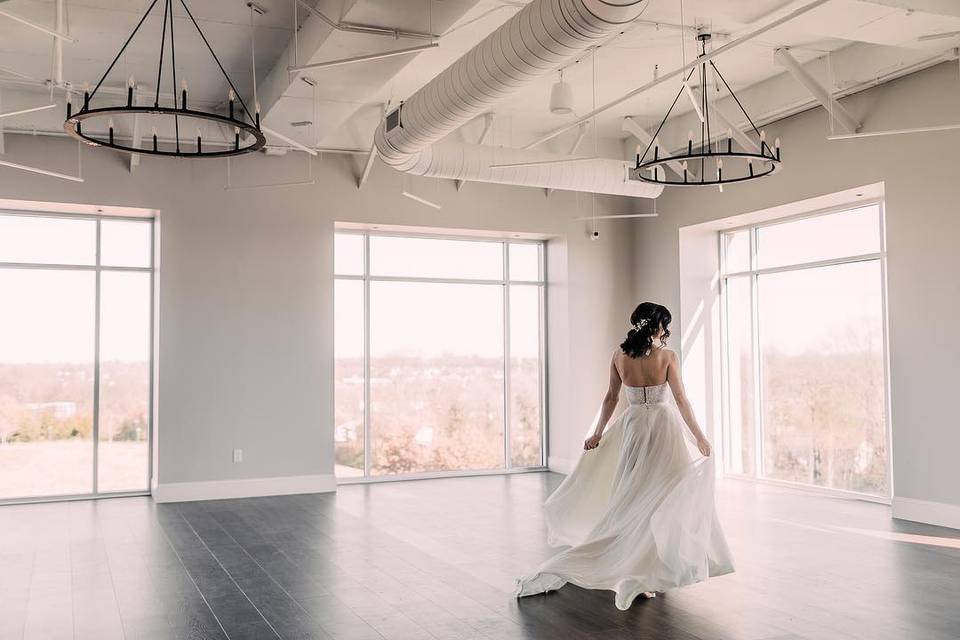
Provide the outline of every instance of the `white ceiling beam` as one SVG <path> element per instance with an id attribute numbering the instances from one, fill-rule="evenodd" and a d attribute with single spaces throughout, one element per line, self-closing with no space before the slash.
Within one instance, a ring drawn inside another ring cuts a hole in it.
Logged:
<path id="1" fill-rule="evenodd" d="M 642 145 L 649 146 L 653 139 L 651 135 L 631 117 L 628 116 L 623 119 L 621 127 L 623 131 L 630 134 Z M 684 169 L 679 161 L 668 161 L 667 164 L 679 177 L 683 175 Z M 697 176 L 692 167 L 688 167 L 687 172 L 689 177 L 694 180 Z"/>
<path id="2" fill-rule="evenodd" d="M 570 148 L 568 155 L 574 155 L 585 137 L 588 129 L 589 123 L 583 121 L 579 126 L 577 135 Z M 544 189 L 546 197 L 549 197 L 555 189 L 551 188 Z"/>
<path id="3" fill-rule="evenodd" d="M 3 122 L 4 121 L 0 120 L 0 155 L 5 154 L 5 138 Z M 0 89 L 0 111 L 2 111 L 2 89 Z"/>
<path id="4" fill-rule="evenodd" d="M 711 94 L 708 88 L 709 108 L 712 116 L 715 116 L 726 129 L 730 130 L 731 135 L 738 144 L 745 149 L 754 153 L 760 153 L 760 146 L 749 137 L 726 111 L 714 100 L 710 98 Z M 699 104 L 701 93 L 697 90 L 692 90 L 691 100 L 696 100 Z M 721 136 L 723 132 L 716 132 L 717 136 Z"/>
<path id="5" fill-rule="evenodd" d="M 29 166 L 2 160 L 0 160 L 0 166 L 8 167 L 19 170 L 38 174 L 75 182 L 84 182 L 84 178 L 77 176 L 73 176 L 37 167 Z"/>
<path id="6" fill-rule="evenodd" d="M 28 27 L 42 32 L 54 37 L 55 38 L 75 43 L 77 39 L 58 31 L 39 25 L 7 11 L 0 9 L 0 16 L 2 16 L 20 23 Z"/>
<path id="7" fill-rule="evenodd" d="M 960 4 L 954 0 L 863 0 L 870 3 L 888 7 L 932 14 L 960 17 Z"/>
<path id="8" fill-rule="evenodd" d="M 484 126 L 478 138 L 477 143 L 481 145 L 485 143 L 492 130 L 492 127 L 495 117 L 493 113 L 486 113 L 484 116 Z M 459 179 L 455 181 L 456 190 L 459 191 L 463 188 L 465 181 Z"/>
<path id="9" fill-rule="evenodd" d="M 51 104 L 44 105 L 36 107 L 25 108 L 7 112 L 0 113 L 0 119 L 44 110 L 55 108 L 56 104 L 51 103 Z"/>
<path id="10" fill-rule="evenodd" d="M 391 50 L 375 53 L 361 55 L 338 59 L 300 65 L 292 65 L 287 67 L 287 71 L 291 73 L 310 70 L 323 69 L 340 66 L 384 59 L 423 51 L 429 49 L 438 47 L 440 43 L 431 43 L 412 47 Z"/>
<path id="11" fill-rule="evenodd" d="M 834 119 L 849 133 L 855 133 L 861 128 L 861 123 L 848 112 L 833 96 L 831 92 L 820 84 L 789 52 L 788 48 L 777 48 L 774 54 L 776 60 L 799 82 L 803 85 L 820 104 L 824 106 Z"/>
<path id="12" fill-rule="evenodd" d="M 357 184 L 357 188 L 360 189 L 368 179 L 378 153 L 375 141 L 370 144 L 371 146 L 366 158 L 361 174 L 358 179 Z M 381 107 L 381 120 L 385 117 L 388 104 L 384 103 Z"/>
<path id="13" fill-rule="evenodd" d="M 132 146 L 136 148 L 140 147 L 142 140 L 142 126 L 140 114 L 135 114 L 133 119 L 132 138 Z M 129 160 L 129 172 L 133 173 L 140 163 L 141 155 L 138 153 L 131 153 Z M 140 98 L 138 86 L 134 85 L 133 90 L 133 104 L 139 106 L 140 104 Z"/>
<path id="14" fill-rule="evenodd" d="M 53 42 L 53 78 L 56 86 L 63 86 L 63 40 L 59 38 L 54 37 Z M 56 0 L 55 9 L 55 30 L 62 33 L 65 29 L 65 8 L 64 6 L 65 0 Z"/>

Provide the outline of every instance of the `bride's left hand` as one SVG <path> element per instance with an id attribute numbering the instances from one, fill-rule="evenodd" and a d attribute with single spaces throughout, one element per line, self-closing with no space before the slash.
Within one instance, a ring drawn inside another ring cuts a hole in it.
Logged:
<path id="1" fill-rule="evenodd" d="M 697 447 L 701 454 L 705 457 L 709 457 L 712 451 L 710 443 L 705 439 L 701 439 L 697 441 Z"/>
<path id="2" fill-rule="evenodd" d="M 601 435 L 594 434 L 587 439 L 584 443 L 584 450 L 590 450 L 596 448 L 599 444 L 601 440 Z"/>

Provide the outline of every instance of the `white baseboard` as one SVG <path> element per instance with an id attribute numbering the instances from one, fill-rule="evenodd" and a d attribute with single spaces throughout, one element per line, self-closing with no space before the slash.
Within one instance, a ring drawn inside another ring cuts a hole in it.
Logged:
<path id="1" fill-rule="evenodd" d="M 334 474 L 322 474 L 320 475 L 290 476 L 229 480 L 170 483 L 159 483 L 153 493 L 154 501 L 160 503 L 239 498 L 326 492 L 336 491 L 336 483 Z"/>
<path id="2" fill-rule="evenodd" d="M 892 514 L 894 518 L 957 529 L 960 529 L 960 506 L 950 504 L 899 497 L 894 497 L 892 501 Z"/>
<path id="3" fill-rule="evenodd" d="M 552 471 L 566 475 L 568 475 L 573 469 L 577 461 L 553 456 L 548 456 L 548 468 Z"/>

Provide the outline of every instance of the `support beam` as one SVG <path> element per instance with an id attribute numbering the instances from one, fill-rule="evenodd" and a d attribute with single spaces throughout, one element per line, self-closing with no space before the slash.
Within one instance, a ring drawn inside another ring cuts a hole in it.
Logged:
<path id="1" fill-rule="evenodd" d="M 0 155 L 5 154 L 5 138 L 3 122 L 4 121 L 0 120 Z M 0 110 L 1 112 L 3 107 L 2 102 L 2 89 L 0 89 Z"/>
<path id="2" fill-rule="evenodd" d="M 73 38 L 68 35 L 55 30 L 50 29 L 37 24 L 4 10 L 0 9 L 0 16 L 13 20 L 33 29 L 40 31 L 54 37 L 55 38 L 75 43 L 77 39 Z"/>
<path id="3" fill-rule="evenodd" d="M 53 79 L 56 86 L 63 86 L 63 40 L 59 38 L 54 37 L 53 42 Z M 62 33 L 64 31 L 65 15 L 64 6 L 65 0 L 56 0 L 55 11 L 55 31 Z"/>
<path id="4" fill-rule="evenodd" d="M 132 136 L 132 146 L 138 149 L 142 141 L 142 129 L 141 116 L 135 113 L 133 121 Z M 139 153 L 131 153 L 129 161 L 129 172 L 133 173 L 135 169 L 139 166 L 141 157 Z M 133 91 L 133 104 L 139 106 L 140 101 L 139 96 L 138 86 L 134 84 Z"/>
<path id="5" fill-rule="evenodd" d="M 623 120 L 621 128 L 625 132 L 629 133 L 641 144 L 645 146 L 649 146 L 652 140 L 652 136 L 631 117 L 627 116 Z M 666 164 L 679 176 L 683 176 L 683 169 L 679 161 L 670 161 Z M 688 167 L 687 172 L 691 181 L 697 177 L 693 167 Z"/>
<path id="6" fill-rule="evenodd" d="M 477 141 L 477 144 L 485 144 L 486 141 L 492 129 L 492 127 L 495 117 L 493 113 L 484 114 L 484 127 Z M 463 180 L 456 180 L 455 185 L 458 192 L 463 188 L 465 181 Z"/>
<path id="7" fill-rule="evenodd" d="M 293 147 L 310 155 L 314 156 L 319 155 L 317 151 L 308 147 L 301 143 L 286 136 L 261 124 L 261 130 L 266 133 L 280 139 Z"/>
<path id="8" fill-rule="evenodd" d="M 744 132 L 731 116 L 715 101 L 710 98 L 710 90 L 708 89 L 708 98 L 711 115 L 715 117 L 723 126 L 731 131 L 732 136 L 740 146 L 749 151 L 756 153 L 760 153 L 760 146 L 747 135 Z M 691 98 L 697 105 L 702 97 L 698 89 L 691 89 Z M 718 136 L 724 132 L 716 132 Z"/>
<path id="9" fill-rule="evenodd" d="M 833 96 L 831 92 L 820 84 L 789 52 L 788 48 L 777 48 L 775 52 L 775 60 L 785 67 L 790 74 L 807 89 L 820 104 L 824 106 L 836 121 L 849 133 L 855 133 L 860 129 L 861 125 Z"/>
<path id="10" fill-rule="evenodd" d="M 439 47 L 438 42 L 406 48 L 396 49 L 387 51 L 313 63 L 295 66 L 288 66 L 286 70 L 290 73 L 311 70 L 322 69 L 383 59 L 416 53 L 429 49 Z"/>
<path id="11" fill-rule="evenodd" d="M 583 121 L 579 126 L 577 135 L 570 148 L 568 155 L 574 155 L 585 137 L 588 129 L 589 123 Z M 549 197 L 555 189 L 551 188 L 544 189 L 546 197 Z"/>
<path id="12" fill-rule="evenodd" d="M 357 184 L 357 188 L 360 189 L 367 180 L 374 164 L 375 160 L 378 156 L 378 152 L 375 142 L 372 142 L 369 152 L 367 154 L 366 160 L 360 176 L 358 177 Z M 386 115 L 387 110 L 389 107 L 389 103 L 385 103 L 381 105 L 381 121 Z"/>

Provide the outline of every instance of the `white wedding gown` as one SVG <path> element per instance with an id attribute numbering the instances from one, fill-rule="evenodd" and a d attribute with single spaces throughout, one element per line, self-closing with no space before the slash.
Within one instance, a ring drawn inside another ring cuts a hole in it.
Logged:
<path id="1" fill-rule="evenodd" d="M 555 590 L 569 582 L 585 588 L 613 590 L 617 608 L 627 610 L 636 596 L 646 591 L 660 591 L 693 583 L 733 571 L 732 560 L 714 508 L 714 466 L 711 458 L 693 458 L 687 444 L 688 433 L 667 383 L 654 386 L 625 388 L 629 407 L 610 423 L 597 448 L 582 453 L 574 469 L 544 504 L 550 546 L 570 546 L 541 564 L 534 572 L 519 579 L 515 596 L 520 597 Z"/>

